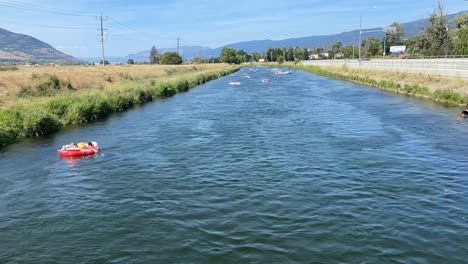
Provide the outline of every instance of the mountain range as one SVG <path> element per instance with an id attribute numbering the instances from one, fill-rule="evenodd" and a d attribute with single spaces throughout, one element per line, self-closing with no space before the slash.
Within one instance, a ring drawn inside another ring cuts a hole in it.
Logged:
<path id="1" fill-rule="evenodd" d="M 43 62 L 75 63 L 79 63 L 79 60 L 69 55 L 60 52 L 50 45 L 37 39 L 27 35 L 19 34 L 0 28 L 0 63 L 11 63 L 26 62 L 30 61 Z"/>
<path id="2" fill-rule="evenodd" d="M 312 48 L 317 47 L 330 48 L 334 42 L 341 42 L 345 45 L 353 44 L 356 45 L 359 37 L 359 30 L 349 31 L 331 35 L 312 36 L 279 40 L 260 40 L 246 41 L 235 43 L 212 49 L 207 47 L 197 46 L 182 46 L 179 50 L 184 59 L 191 59 L 195 57 L 211 58 L 218 57 L 224 47 L 230 47 L 238 50 L 242 49 L 249 53 L 256 51 L 261 53 L 265 51 L 270 47 L 275 47 L 279 48 L 288 47 L 299 47 Z M 16 33 L 0 28 L 0 63 L 23 62 L 31 61 L 42 62 L 77 63 L 81 61 L 90 62 L 99 62 L 102 58 L 80 58 L 80 60 L 59 51 L 50 45 L 30 36 Z M 126 63 L 129 58 L 139 62 L 149 61 L 150 50 L 145 50 L 140 52 L 122 57 L 107 57 L 106 59 L 112 63 Z M 410 38 L 418 34 L 421 27 L 427 27 L 429 23 L 429 18 L 400 24 L 405 28 L 406 33 L 405 38 Z M 362 31 L 377 31 L 373 33 L 363 33 L 362 38 L 364 39 L 372 36 L 383 37 L 383 33 L 380 28 L 369 28 Z M 158 49 L 159 53 L 164 53 L 170 51 L 176 51 L 176 48 L 163 48 Z M 467 11 L 457 13 L 446 16 L 450 22 L 457 16 Z"/>
<path id="3" fill-rule="evenodd" d="M 224 47 L 230 47 L 238 50 L 242 49 L 249 53 L 256 51 L 261 53 L 265 51 L 270 47 L 275 47 L 279 48 L 288 47 L 302 47 L 311 48 L 316 47 L 331 48 L 332 44 L 336 42 L 341 42 L 345 45 L 356 45 L 359 39 L 359 30 L 344 32 L 337 34 L 330 35 L 312 36 L 279 40 L 269 40 L 271 39 L 261 40 L 245 41 L 231 44 L 212 49 L 207 47 L 197 46 L 184 46 L 180 47 L 180 54 L 185 59 L 191 59 L 195 57 L 202 57 L 207 58 L 218 57 Z M 427 28 L 429 24 L 429 19 L 428 18 L 400 24 L 405 28 L 405 38 L 410 38 L 417 35 L 420 31 L 421 27 Z M 145 50 L 134 54 L 130 54 L 124 57 L 112 57 L 107 59 L 112 63 L 126 63 L 129 58 L 139 62 L 149 61 L 150 50 Z M 361 30 L 366 31 L 377 31 L 372 33 L 362 33 L 362 40 L 372 36 L 383 38 L 383 33 L 380 28 L 370 28 Z M 465 12 L 462 12 L 447 15 L 447 20 L 452 21 L 457 16 Z M 157 51 L 163 53 L 169 51 L 175 51 L 177 48 L 162 48 Z M 81 58 L 85 61 L 94 62 L 101 60 L 98 58 Z"/>

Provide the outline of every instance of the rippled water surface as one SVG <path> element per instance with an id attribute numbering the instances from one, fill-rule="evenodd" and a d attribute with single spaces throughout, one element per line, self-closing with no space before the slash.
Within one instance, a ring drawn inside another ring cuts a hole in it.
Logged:
<path id="1" fill-rule="evenodd" d="M 225 77 L 169 99 L 158 101 L 88 126 L 64 130 L 50 137 L 14 145 L 0 153 L 0 263 L 344 263 L 465 263 L 468 258 L 468 121 L 456 117 L 457 110 L 349 83 L 325 78 L 298 71 L 290 75 L 273 75 L 270 68 L 261 68 L 248 79 L 241 78 L 249 69 L 244 67 L 235 77 Z M 78 160 L 65 160 L 58 158 L 55 149 L 66 143 L 91 140 L 99 142 L 103 150 L 98 156 Z M 241 81 L 241 86 L 229 86 L 228 81 Z M 270 78 L 270 83 L 261 83 L 260 78 Z"/>

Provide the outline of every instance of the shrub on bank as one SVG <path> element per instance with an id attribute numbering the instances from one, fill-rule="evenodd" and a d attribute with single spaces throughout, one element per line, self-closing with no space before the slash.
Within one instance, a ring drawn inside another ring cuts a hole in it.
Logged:
<path id="1" fill-rule="evenodd" d="M 0 149 L 4 147 L 9 144 L 14 143 L 17 139 L 17 137 L 15 131 L 12 131 L 12 129 L 7 127 L 1 127 L 0 125 Z"/>
<path id="2" fill-rule="evenodd" d="M 46 112 L 44 110 L 34 111 L 34 110 L 29 113 L 24 114 L 23 121 L 23 129 L 24 137 L 37 137 L 45 135 L 50 134 L 59 130 L 62 124 L 61 123 L 56 116 Z"/>
<path id="3" fill-rule="evenodd" d="M 57 131 L 61 125 L 60 122 L 56 116 L 36 106 L 31 107 L 21 106 L 17 106 L 4 111 L 0 112 L 0 127 L 2 127 L 2 137 L 4 136 L 10 141 L 13 139 L 17 139 L 25 137 L 32 137 L 45 135 Z M 8 132 L 7 136 L 3 135 Z"/>
<path id="4" fill-rule="evenodd" d="M 427 87 L 423 87 L 416 84 L 414 85 L 410 85 L 406 84 L 403 89 L 403 91 L 409 94 L 419 95 L 428 96 L 430 95 L 430 92 L 428 88 Z"/>
<path id="5" fill-rule="evenodd" d="M 16 66 L 0 66 L 0 71 L 16 71 L 20 69 Z"/>
<path id="6" fill-rule="evenodd" d="M 110 96 L 108 102 L 112 112 L 122 112 L 134 106 L 134 102 L 129 98 L 121 95 Z"/>
<path id="7" fill-rule="evenodd" d="M 456 102 L 456 103 L 461 105 L 464 104 L 468 104 L 468 95 L 462 95 L 451 90 L 447 89 L 448 90 L 439 90 L 435 91 L 434 96 L 436 99 L 444 101 L 452 102 Z"/>
<path id="8" fill-rule="evenodd" d="M 0 140 L 0 141 L 5 142 L 12 141 L 10 140 L 15 140 L 22 137 L 21 133 L 22 131 L 22 123 L 23 119 L 21 113 L 17 107 L 13 107 L 11 108 L 0 112 L 0 127 L 2 130 L 2 137 L 8 138 L 8 140 Z"/>
<path id="9" fill-rule="evenodd" d="M 28 85 L 21 87 L 21 88 L 17 95 L 22 98 L 27 97 L 32 97 L 51 96 L 56 94 L 61 91 L 75 90 L 70 82 L 61 80 L 55 75 L 44 74 L 42 77 L 34 76 L 31 78 L 35 79 L 40 79 L 39 83 L 32 85 Z"/>

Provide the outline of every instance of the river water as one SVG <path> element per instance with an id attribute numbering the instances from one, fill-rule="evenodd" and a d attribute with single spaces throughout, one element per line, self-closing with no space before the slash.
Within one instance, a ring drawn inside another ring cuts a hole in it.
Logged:
<path id="1" fill-rule="evenodd" d="M 468 121 L 457 118 L 457 108 L 448 108 L 364 86 L 317 76 L 299 71 L 289 75 L 273 75 L 269 67 L 251 73 L 252 79 L 241 78 L 249 70 L 245 67 L 233 77 L 229 76 L 208 83 L 183 94 L 146 105 L 87 126 L 66 129 L 50 137 L 13 145 L 0 152 L 0 263 L 464 263 L 468 258 Z M 93 140 L 99 142 L 103 150 L 96 156 L 77 160 L 65 160 L 58 157 L 55 149 L 67 143 Z M 228 86 L 229 81 L 241 81 L 241 86 Z M 270 83 L 261 83 L 260 78 L 270 78 Z"/>

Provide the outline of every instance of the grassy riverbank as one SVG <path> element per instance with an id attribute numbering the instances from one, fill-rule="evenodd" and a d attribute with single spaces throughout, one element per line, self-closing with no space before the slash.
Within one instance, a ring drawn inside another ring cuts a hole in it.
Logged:
<path id="1" fill-rule="evenodd" d="M 449 78 L 443 78 L 438 76 L 434 76 L 418 74 L 412 74 L 375 70 L 353 68 L 344 66 L 340 67 L 324 67 L 309 65 L 286 65 L 289 67 L 332 78 L 350 81 L 357 83 L 369 85 L 390 91 L 407 95 L 424 98 L 443 103 L 462 106 L 468 104 L 468 80 Z"/>
<path id="2" fill-rule="evenodd" d="M 50 134 L 69 124 L 88 123 L 107 116 L 114 112 L 121 112 L 135 105 L 142 104 L 157 98 L 163 98 L 172 96 L 180 92 L 184 92 L 195 86 L 239 70 L 239 66 L 219 65 L 157 66 L 147 65 L 133 65 L 131 66 L 110 66 L 106 67 L 84 66 L 52 67 L 24 68 L 0 72 L 0 148 L 27 137 L 35 137 Z"/>

